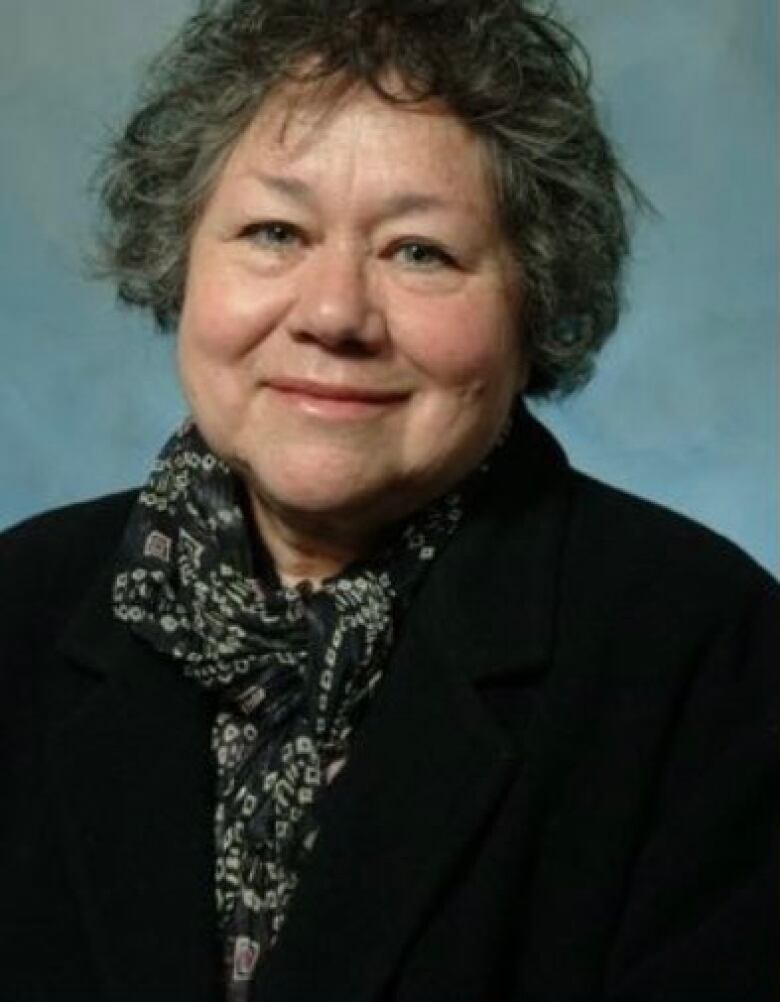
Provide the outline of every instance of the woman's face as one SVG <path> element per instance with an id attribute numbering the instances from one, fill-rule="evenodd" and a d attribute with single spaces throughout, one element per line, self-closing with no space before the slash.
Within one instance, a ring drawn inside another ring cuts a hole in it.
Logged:
<path id="1" fill-rule="evenodd" d="M 516 267 L 500 229 L 484 151 L 478 140 L 455 118 L 435 105 L 404 107 L 389 104 L 366 89 L 354 87 L 326 111 L 305 95 L 281 92 L 269 99 L 229 156 L 193 234 L 179 337 L 180 367 L 184 388 L 198 427 L 213 450 L 227 460 L 248 484 L 256 515 L 329 521 L 357 534 L 371 531 L 438 496 L 479 463 L 498 436 L 522 377 L 518 325 L 520 290 Z"/>

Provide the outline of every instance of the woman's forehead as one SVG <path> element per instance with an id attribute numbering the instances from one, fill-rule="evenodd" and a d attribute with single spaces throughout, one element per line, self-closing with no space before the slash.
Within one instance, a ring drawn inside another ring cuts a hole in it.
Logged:
<path id="1" fill-rule="evenodd" d="M 481 139 L 442 102 L 431 98 L 423 101 L 391 100 L 361 82 L 338 80 L 321 82 L 287 83 L 276 88 L 260 106 L 236 144 L 226 172 L 235 174 L 254 173 L 270 170 L 276 173 L 325 177 L 351 160 L 353 170 L 365 177 L 386 177 L 389 184 L 425 179 L 439 189 L 463 188 L 478 196 L 492 195 L 489 157 Z"/>

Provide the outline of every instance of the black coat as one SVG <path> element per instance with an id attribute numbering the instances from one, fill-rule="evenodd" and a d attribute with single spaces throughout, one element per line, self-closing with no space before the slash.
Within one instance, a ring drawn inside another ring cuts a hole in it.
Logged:
<path id="1" fill-rule="evenodd" d="M 516 433 L 493 490 L 436 561 L 404 623 L 383 683 L 356 738 L 348 765 L 324 798 L 321 832 L 283 931 L 257 982 L 257 1002 L 639 1002 L 645 1000 L 764 1002 L 775 998 L 774 748 L 777 602 L 773 581 L 732 545 L 690 522 L 571 471 L 551 437 L 530 420 Z M 0 998 L 15 1002 L 215 1002 L 221 997 L 212 887 L 212 768 L 208 739 L 213 709 L 209 697 L 110 615 L 111 563 L 134 497 L 125 494 L 47 514 L 0 536 Z"/>

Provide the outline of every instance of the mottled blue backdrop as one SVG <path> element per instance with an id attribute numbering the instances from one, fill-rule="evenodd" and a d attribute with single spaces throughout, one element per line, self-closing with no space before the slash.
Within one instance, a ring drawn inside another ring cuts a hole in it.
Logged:
<path id="1" fill-rule="evenodd" d="M 776 531 L 777 483 L 776 232 L 776 6 L 767 0 L 568 0 L 559 5 L 590 46 L 608 128 L 662 218 L 643 223 L 638 233 L 626 315 L 593 383 L 579 398 L 543 411 L 577 465 L 613 483 L 686 512 L 734 539 L 768 566 L 777 569 Z M 137 483 L 183 409 L 173 375 L 171 343 L 155 336 L 148 321 L 116 310 L 110 290 L 85 280 L 83 261 L 93 213 L 85 182 L 107 130 L 125 114 L 144 62 L 192 5 L 181 0 L 0 0 L 0 365 L 0 527 L 44 508 Z"/>

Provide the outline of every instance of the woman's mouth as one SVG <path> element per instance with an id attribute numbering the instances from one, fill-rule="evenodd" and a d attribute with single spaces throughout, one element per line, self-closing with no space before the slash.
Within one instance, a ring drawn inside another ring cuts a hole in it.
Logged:
<path id="1" fill-rule="evenodd" d="M 281 401 L 307 414 L 321 418 L 341 420 L 358 419 L 375 416 L 404 401 L 409 396 L 408 392 L 382 388 L 340 384 L 293 378 L 280 378 L 266 380 L 264 385 Z"/>

